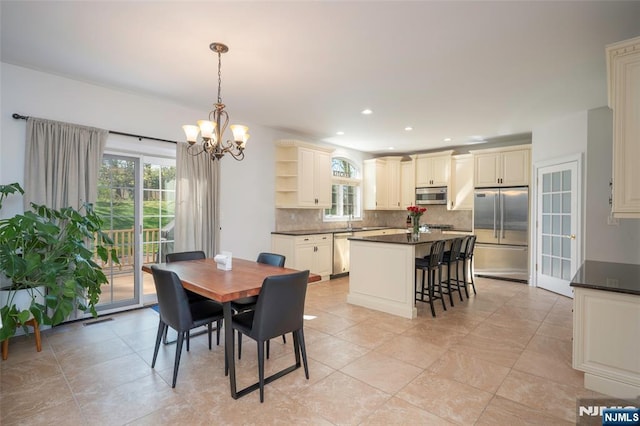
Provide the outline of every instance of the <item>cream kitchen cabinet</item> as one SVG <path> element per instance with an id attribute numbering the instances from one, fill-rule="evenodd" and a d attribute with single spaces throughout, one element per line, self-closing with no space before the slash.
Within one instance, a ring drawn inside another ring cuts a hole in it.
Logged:
<path id="1" fill-rule="evenodd" d="M 415 204 L 415 163 L 412 159 L 411 161 L 404 161 L 400 163 L 401 172 L 400 173 L 400 191 L 401 195 L 400 200 L 402 209 L 405 209 L 410 206 Z"/>
<path id="2" fill-rule="evenodd" d="M 276 148 L 276 208 L 331 208 L 332 175 L 331 164 L 331 154 L 333 150 L 298 141 L 284 140 L 278 142 Z"/>
<path id="3" fill-rule="evenodd" d="M 364 208 L 367 210 L 395 210 L 402 209 L 401 202 L 401 157 L 383 157 L 374 159 L 364 160 Z"/>
<path id="4" fill-rule="evenodd" d="M 451 162 L 451 174 L 450 185 L 448 191 L 449 197 L 448 210 L 473 210 L 474 178 L 474 163 L 472 154 L 452 155 Z"/>
<path id="5" fill-rule="evenodd" d="M 635 38 L 607 46 L 608 90 L 608 100 L 609 106 L 613 111 L 613 140 L 612 213 L 614 217 L 625 218 L 640 218 L 640 168 L 637 163 L 640 158 L 640 121 L 638 117 L 640 110 L 640 37 Z"/>
<path id="6" fill-rule="evenodd" d="M 440 187 L 449 185 L 451 158 L 452 151 L 444 151 L 431 154 L 419 154 L 415 156 L 415 175 L 416 179 L 415 184 L 416 187 Z"/>
<path id="7" fill-rule="evenodd" d="M 322 276 L 322 280 L 329 279 L 332 272 L 333 261 L 332 257 L 333 247 L 333 234 L 328 233 L 326 234 L 320 234 L 298 235 L 297 236 L 278 234 L 272 234 L 272 252 L 285 255 L 285 266 L 291 268 L 299 270 L 309 270 L 311 272 Z"/>
<path id="8" fill-rule="evenodd" d="M 509 147 L 501 148 L 471 151 L 474 157 L 474 187 L 481 187 L 512 186 L 521 185 L 529 185 L 531 164 L 530 161 L 530 145 L 518 145 Z"/>

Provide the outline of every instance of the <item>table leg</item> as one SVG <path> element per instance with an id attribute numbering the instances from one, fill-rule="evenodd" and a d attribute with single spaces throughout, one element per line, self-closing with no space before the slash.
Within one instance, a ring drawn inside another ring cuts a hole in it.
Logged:
<path id="1" fill-rule="evenodd" d="M 232 316 L 231 303 L 226 301 L 223 305 L 224 326 L 225 332 L 225 348 L 226 360 L 229 370 L 230 386 L 231 396 L 235 399 L 239 398 L 236 391 L 235 358 L 234 351 L 234 336 L 232 326 Z"/>

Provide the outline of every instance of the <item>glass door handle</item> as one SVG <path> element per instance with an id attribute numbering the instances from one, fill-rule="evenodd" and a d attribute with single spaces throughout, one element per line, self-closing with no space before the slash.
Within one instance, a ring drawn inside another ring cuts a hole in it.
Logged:
<path id="1" fill-rule="evenodd" d="M 575 240 L 576 238 L 575 234 L 570 234 L 572 235 L 562 235 L 566 238 L 570 238 L 569 239 Z"/>

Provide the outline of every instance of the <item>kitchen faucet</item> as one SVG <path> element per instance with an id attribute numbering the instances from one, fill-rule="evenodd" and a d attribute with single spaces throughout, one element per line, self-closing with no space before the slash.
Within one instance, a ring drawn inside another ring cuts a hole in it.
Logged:
<path id="1" fill-rule="evenodd" d="M 351 231 L 352 229 L 352 224 L 351 222 L 353 218 L 353 214 L 350 214 L 347 223 L 347 231 Z"/>

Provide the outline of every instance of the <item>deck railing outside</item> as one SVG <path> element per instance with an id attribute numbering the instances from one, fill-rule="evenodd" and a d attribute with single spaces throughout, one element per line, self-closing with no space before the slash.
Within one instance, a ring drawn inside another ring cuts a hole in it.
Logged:
<path id="1" fill-rule="evenodd" d="M 114 243 L 112 248 L 115 248 L 120 261 L 120 272 L 125 273 L 130 273 L 134 265 L 134 228 L 129 229 L 111 230 L 106 232 L 112 239 Z M 156 263 L 161 261 L 159 257 L 162 249 L 162 244 L 168 243 L 160 237 L 161 228 L 148 228 L 143 229 L 142 242 L 143 240 L 142 260 L 143 264 Z M 94 259 L 103 267 L 108 266 L 111 262 L 102 262 L 96 255 Z"/>

